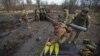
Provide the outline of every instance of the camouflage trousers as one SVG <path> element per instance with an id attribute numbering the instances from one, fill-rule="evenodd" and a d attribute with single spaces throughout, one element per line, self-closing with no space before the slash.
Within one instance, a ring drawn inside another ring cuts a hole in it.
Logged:
<path id="1" fill-rule="evenodd" d="M 72 34 L 68 40 L 68 43 L 71 43 L 76 44 L 76 42 L 80 33 L 80 31 L 73 31 Z"/>

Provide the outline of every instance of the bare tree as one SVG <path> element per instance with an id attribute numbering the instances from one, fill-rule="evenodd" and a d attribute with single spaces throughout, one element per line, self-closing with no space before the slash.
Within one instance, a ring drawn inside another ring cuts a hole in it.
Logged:
<path id="1" fill-rule="evenodd" d="M 100 0 L 93 0 L 92 3 L 93 1 L 93 5 L 96 11 L 100 11 Z"/>
<path id="2" fill-rule="evenodd" d="M 30 5 L 32 4 L 32 0 L 27 0 L 27 4 Z"/>
<path id="3" fill-rule="evenodd" d="M 2 0 L 2 4 L 7 11 L 8 13 L 10 10 L 14 10 L 16 6 L 16 4 L 19 0 L 14 1 L 16 0 Z"/>
<path id="4" fill-rule="evenodd" d="M 24 0 L 20 0 L 21 7 L 20 8 L 21 10 L 25 9 L 25 7 Z"/>
<path id="5" fill-rule="evenodd" d="M 65 9 L 68 7 L 69 3 L 67 0 L 64 0 L 62 4 L 62 8 Z"/>
<path id="6" fill-rule="evenodd" d="M 11 8 L 10 9 L 11 2 L 10 4 L 11 0 L 2 0 L 2 4 L 8 12 L 9 12 Z"/>
<path id="7" fill-rule="evenodd" d="M 36 2 L 38 6 L 39 9 L 40 6 L 40 0 L 36 0 Z"/>
<path id="8" fill-rule="evenodd" d="M 26 7 L 29 11 L 32 7 L 31 8 L 32 4 L 32 0 L 26 0 L 28 7 Z"/>
<path id="9" fill-rule="evenodd" d="M 74 12 L 76 4 L 75 4 L 77 0 L 70 0 L 69 9 L 69 10 L 71 13 Z"/>
<path id="10" fill-rule="evenodd" d="M 100 10 L 100 0 L 81 0 L 82 5 L 80 6 L 85 7 L 87 6 L 91 8 L 93 9 L 91 10 L 96 9 L 96 11 Z"/>

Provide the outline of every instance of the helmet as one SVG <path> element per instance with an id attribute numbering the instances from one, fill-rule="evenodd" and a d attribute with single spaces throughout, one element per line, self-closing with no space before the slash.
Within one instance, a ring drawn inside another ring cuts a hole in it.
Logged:
<path id="1" fill-rule="evenodd" d="M 87 13 L 91 10 L 88 8 L 84 8 L 83 7 L 82 12 Z"/>

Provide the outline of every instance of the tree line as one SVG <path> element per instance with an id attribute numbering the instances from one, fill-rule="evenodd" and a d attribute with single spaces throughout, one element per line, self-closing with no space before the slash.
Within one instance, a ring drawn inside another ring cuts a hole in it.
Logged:
<path id="1" fill-rule="evenodd" d="M 100 0 L 63 0 L 63 2 L 61 6 L 63 9 L 66 8 L 70 9 L 69 10 L 79 7 L 88 7 L 93 9 L 94 10 L 99 11 L 100 9 Z M 25 0 L 1 0 L 1 3 L 4 8 L 9 12 L 11 10 L 15 10 L 16 6 L 20 5 L 21 6 L 25 4 L 24 1 Z M 41 2 L 41 0 L 35 0 L 38 7 L 40 6 L 40 2 L 42 4 L 46 3 L 47 6 L 49 4 L 45 2 Z M 32 0 L 26 0 L 27 4 L 25 5 L 32 5 Z"/>

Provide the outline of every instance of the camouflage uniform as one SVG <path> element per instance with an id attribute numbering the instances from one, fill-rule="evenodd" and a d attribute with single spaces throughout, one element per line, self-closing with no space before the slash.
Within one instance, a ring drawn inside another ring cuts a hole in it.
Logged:
<path id="1" fill-rule="evenodd" d="M 25 10 L 23 10 L 23 13 L 20 19 L 21 24 L 24 26 L 28 26 L 28 12 Z"/>
<path id="2" fill-rule="evenodd" d="M 76 16 L 72 21 L 72 23 L 79 26 L 84 27 L 88 29 L 89 22 L 89 18 L 88 15 L 83 15 L 81 14 L 82 12 Z M 74 29 L 73 34 L 73 38 L 72 36 L 73 40 L 72 38 L 70 42 L 75 43 L 75 42 L 77 39 L 79 35 L 82 30 L 80 30 L 76 28 L 73 28 L 72 26 L 73 31 Z M 84 12 L 84 11 L 83 10 L 83 12 Z"/>
<path id="3" fill-rule="evenodd" d="M 41 8 L 35 10 L 35 20 L 46 20 L 47 13 L 49 13 L 49 10 L 43 7 L 39 7 Z"/>
<path id="4" fill-rule="evenodd" d="M 46 20 L 46 13 L 47 13 L 45 8 L 41 8 L 39 9 L 40 11 L 40 20 Z"/>
<path id="5" fill-rule="evenodd" d="M 60 22 L 60 27 L 58 28 L 58 32 L 56 32 L 56 33 L 60 32 L 59 33 L 57 36 L 59 37 L 59 42 L 60 44 L 67 43 L 67 42 L 72 34 L 71 35 L 71 30 L 65 25 L 67 24 L 61 23 Z M 60 34 L 60 38 L 59 36 Z"/>
<path id="6" fill-rule="evenodd" d="M 85 26 L 87 28 L 89 24 L 89 19 L 87 15 L 85 16 L 83 16 L 79 14 L 73 19 L 72 23 L 73 23 L 79 26 Z"/>
<path id="7" fill-rule="evenodd" d="M 64 12 L 64 22 L 65 24 L 69 23 L 69 17 L 68 19 L 69 14 L 69 10 L 65 9 Z"/>

